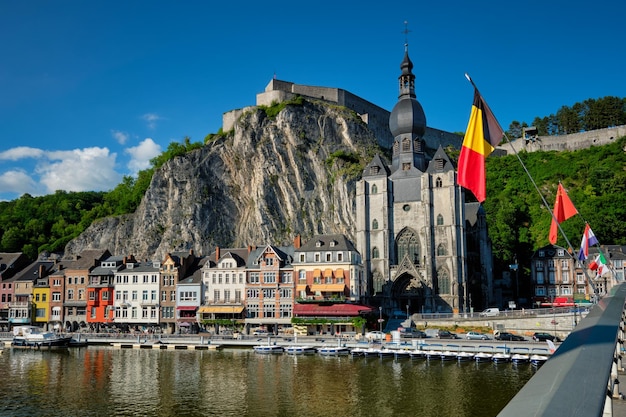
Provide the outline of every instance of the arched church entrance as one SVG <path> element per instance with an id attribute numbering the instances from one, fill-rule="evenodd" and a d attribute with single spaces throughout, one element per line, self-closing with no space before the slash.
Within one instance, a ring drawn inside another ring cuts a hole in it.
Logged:
<path id="1" fill-rule="evenodd" d="M 395 279 L 392 285 L 390 293 L 391 303 L 394 311 L 401 311 L 410 315 L 417 313 L 422 314 L 431 311 L 432 305 L 432 290 L 427 286 L 417 277 L 415 277 L 408 273 L 404 273 Z"/>

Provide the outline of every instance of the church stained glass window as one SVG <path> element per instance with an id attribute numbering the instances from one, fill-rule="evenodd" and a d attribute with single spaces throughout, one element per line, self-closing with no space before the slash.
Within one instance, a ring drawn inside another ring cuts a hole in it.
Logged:
<path id="1" fill-rule="evenodd" d="M 406 255 L 412 260 L 414 264 L 420 264 L 420 248 L 418 236 L 411 230 L 405 228 L 398 236 L 396 240 L 396 252 L 398 259 L 395 261 L 400 262 Z"/>

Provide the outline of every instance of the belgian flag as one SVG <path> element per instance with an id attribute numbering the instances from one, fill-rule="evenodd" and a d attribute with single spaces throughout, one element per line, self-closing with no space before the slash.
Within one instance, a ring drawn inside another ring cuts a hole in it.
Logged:
<path id="1" fill-rule="evenodd" d="M 503 131 L 487 104 L 479 93 L 478 89 L 474 85 L 474 99 L 469 121 L 458 162 L 458 184 L 472 191 L 478 201 L 482 203 L 486 199 L 485 162 L 485 158 L 492 153 L 495 148 L 501 141 L 504 135 Z"/>

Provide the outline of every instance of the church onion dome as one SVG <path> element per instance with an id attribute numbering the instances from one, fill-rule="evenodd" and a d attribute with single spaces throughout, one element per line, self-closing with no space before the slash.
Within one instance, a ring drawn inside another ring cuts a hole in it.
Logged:
<path id="1" fill-rule="evenodd" d="M 404 134 L 412 134 L 413 137 L 417 136 L 421 138 L 425 134 L 426 120 L 425 114 L 421 105 L 416 99 L 415 90 L 415 77 L 412 72 L 413 64 L 410 59 L 408 53 L 408 45 L 405 45 L 405 54 L 402 62 L 400 66 L 401 70 L 401 74 L 399 78 L 399 98 L 390 115 L 389 124 L 391 132 L 394 137 Z"/>
<path id="2" fill-rule="evenodd" d="M 413 136 L 423 137 L 426 126 L 426 119 L 425 114 L 421 105 L 415 98 L 406 97 L 399 100 L 394 107 L 390 115 L 389 125 L 393 138 L 403 134 L 413 134 Z"/>

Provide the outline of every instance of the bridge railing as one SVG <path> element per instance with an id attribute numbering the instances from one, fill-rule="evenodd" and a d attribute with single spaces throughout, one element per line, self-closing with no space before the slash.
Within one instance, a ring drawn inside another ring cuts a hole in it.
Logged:
<path id="1" fill-rule="evenodd" d="M 498 417 L 538 416 L 613 416 L 612 400 L 620 396 L 619 390 L 618 371 L 622 369 L 621 354 L 624 348 L 624 331 L 625 323 L 624 306 L 626 298 L 626 282 L 615 287 L 610 295 L 602 299 L 576 327 L 554 354 L 538 371 L 500 413 Z"/>

